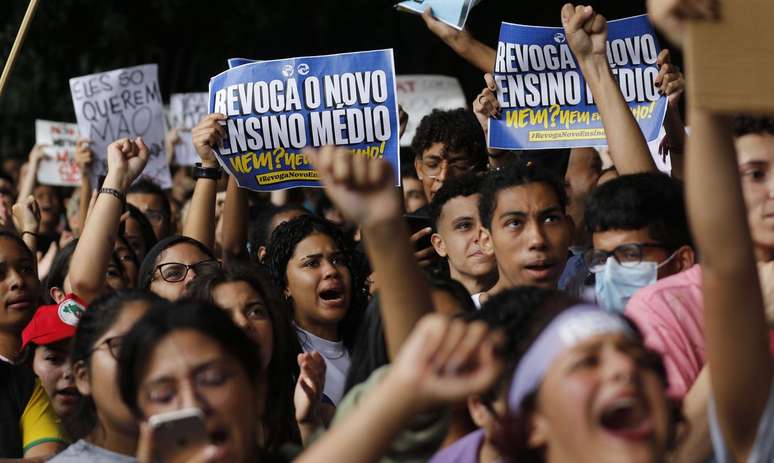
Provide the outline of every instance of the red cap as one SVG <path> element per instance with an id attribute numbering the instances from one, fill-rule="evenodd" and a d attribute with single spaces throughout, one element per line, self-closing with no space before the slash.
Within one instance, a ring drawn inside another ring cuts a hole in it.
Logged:
<path id="1" fill-rule="evenodd" d="M 32 319 L 22 332 L 22 349 L 31 342 L 37 345 L 45 345 L 54 343 L 74 336 L 77 324 L 83 312 L 86 308 L 86 304 L 74 294 L 69 294 L 60 304 L 43 306 L 37 309 Z"/>

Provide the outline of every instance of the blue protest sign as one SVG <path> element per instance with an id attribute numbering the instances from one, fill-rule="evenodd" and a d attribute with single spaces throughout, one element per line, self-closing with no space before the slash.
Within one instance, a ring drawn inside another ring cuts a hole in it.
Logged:
<path id="1" fill-rule="evenodd" d="M 256 60 L 254 60 L 243 58 L 230 58 L 227 60 L 227 64 L 229 68 L 229 69 L 245 64 L 256 62 Z"/>
<path id="2" fill-rule="evenodd" d="M 306 186 L 319 186 L 318 175 L 303 153 L 303 148 L 330 145 L 344 146 L 352 150 L 353 155 L 385 159 L 392 165 L 396 185 L 400 185 L 399 134 L 393 55 L 391 49 L 383 50 L 285 59 L 247 63 L 221 73 L 210 80 L 209 112 L 227 114 L 226 128 L 227 135 L 216 151 L 220 163 L 236 180 L 240 187 L 258 191 L 267 191 Z"/>
<path id="3" fill-rule="evenodd" d="M 544 149 L 601 146 L 606 145 L 605 134 L 599 114 L 590 91 L 568 44 L 562 28 L 517 25 L 503 22 L 501 28 L 494 73 L 498 89 L 497 94 L 502 110 L 499 119 L 489 119 L 488 147 L 502 149 Z M 612 73 L 619 83 L 623 95 L 648 142 L 656 140 L 666 112 L 667 98 L 659 95 L 654 81 L 658 73 L 657 57 L 660 50 L 652 27 L 644 15 L 608 22 L 607 54 Z"/>

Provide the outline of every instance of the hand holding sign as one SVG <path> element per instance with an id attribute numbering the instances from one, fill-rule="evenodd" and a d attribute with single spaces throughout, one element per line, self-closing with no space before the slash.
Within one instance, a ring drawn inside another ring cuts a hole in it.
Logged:
<path id="1" fill-rule="evenodd" d="M 668 97 L 670 106 L 676 107 L 685 89 L 685 79 L 679 68 L 671 62 L 671 55 L 669 49 L 664 49 L 659 53 L 657 63 L 659 67 L 659 72 L 655 80 L 655 84 L 660 93 Z"/>
<path id="2" fill-rule="evenodd" d="M 354 155 L 348 150 L 328 145 L 319 150 L 307 149 L 303 152 L 316 168 L 327 195 L 346 218 L 362 226 L 375 226 L 400 217 L 402 210 L 402 200 L 393 182 L 393 174 L 389 163 L 381 159 L 372 160 L 365 156 Z"/>
<path id="3" fill-rule="evenodd" d="M 94 154 L 90 147 L 91 141 L 85 138 L 80 138 L 77 142 L 74 157 L 75 161 L 83 175 L 88 175 L 94 158 Z"/>
<path id="4" fill-rule="evenodd" d="M 565 30 L 568 43 L 579 63 L 595 58 L 606 60 L 607 21 L 603 16 L 595 12 L 591 6 L 574 6 L 569 3 L 563 6 L 561 13 L 562 24 Z"/>
<path id="5" fill-rule="evenodd" d="M 223 126 L 219 124 L 219 121 L 224 121 L 228 118 L 223 114 L 216 113 L 205 116 L 192 130 L 192 140 L 195 148 L 202 161 L 202 167 L 216 167 L 219 165 L 213 148 L 219 144 L 226 135 L 226 131 Z"/>
<path id="6" fill-rule="evenodd" d="M 108 168 L 107 177 L 117 182 L 121 189 L 125 191 L 143 171 L 150 155 L 149 150 L 140 136 L 133 140 L 126 138 L 113 142 L 108 146 L 107 155 L 107 160 Z"/>

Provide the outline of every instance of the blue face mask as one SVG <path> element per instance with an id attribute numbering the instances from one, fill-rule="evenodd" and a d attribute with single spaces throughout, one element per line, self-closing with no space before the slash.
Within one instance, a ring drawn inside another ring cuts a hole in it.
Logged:
<path id="1" fill-rule="evenodd" d="M 656 282 L 658 269 L 670 261 L 676 253 L 659 264 L 651 261 L 643 261 L 631 266 L 623 266 L 612 256 L 608 257 L 604 269 L 595 274 L 595 288 L 597 299 L 597 303 L 607 310 L 613 312 L 623 313 L 627 303 L 636 291 Z"/>

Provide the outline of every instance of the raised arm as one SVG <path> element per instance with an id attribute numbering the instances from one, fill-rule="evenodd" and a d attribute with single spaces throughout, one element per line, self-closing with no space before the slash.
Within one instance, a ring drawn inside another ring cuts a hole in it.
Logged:
<path id="1" fill-rule="evenodd" d="M 460 320 L 451 320 L 441 315 L 429 315 L 420 321 L 391 367 L 386 377 L 360 401 L 357 409 L 330 430 L 295 461 L 300 463 L 317 462 L 360 463 L 378 461 L 400 431 L 415 415 L 440 404 L 455 402 L 488 389 L 500 374 L 502 365 L 495 355 L 497 340 L 481 321 L 468 324 Z"/>
<path id="2" fill-rule="evenodd" d="M 367 251 L 373 271 L 378 274 L 380 289 L 381 314 L 384 322 L 386 343 L 390 358 L 394 358 L 417 322 L 423 315 L 432 311 L 432 303 L 425 277 L 414 256 L 407 227 L 402 218 L 402 199 L 397 189 L 393 185 L 393 176 L 389 164 L 383 160 L 371 160 L 361 156 L 353 156 L 350 150 L 326 146 L 319 151 L 309 150 L 305 152 L 318 170 L 321 181 L 329 198 L 348 219 L 358 224 L 363 232 Z"/>
<path id="3" fill-rule="evenodd" d="M 84 227 L 92 194 L 90 173 L 93 162 L 93 153 L 90 147 L 90 140 L 81 138 L 77 142 L 74 156 L 75 161 L 79 168 L 81 176 L 81 182 L 79 196 L 79 208 L 78 217 L 81 233 Z"/>
<path id="4" fill-rule="evenodd" d="M 190 205 L 183 229 L 183 235 L 198 240 L 213 250 L 215 242 L 215 208 L 217 189 L 217 180 L 210 178 L 198 178 L 196 182 Z M 192 140 L 197 152 L 201 159 L 201 167 L 208 169 L 215 169 L 219 168 L 213 149 L 225 135 L 225 129 L 217 122 L 226 119 L 225 115 L 215 113 L 205 116 L 192 131 Z"/>
<path id="5" fill-rule="evenodd" d="M 477 40 L 466 30 L 459 31 L 444 23 L 436 19 L 432 14 L 432 9 L 428 6 L 423 12 L 422 16 L 429 30 L 435 34 L 449 46 L 453 51 L 483 72 L 490 72 L 494 69 L 496 56 L 496 51 L 490 47 Z"/>
<path id="6" fill-rule="evenodd" d="M 245 258 L 247 254 L 246 246 L 247 236 L 248 200 L 246 191 L 239 188 L 233 177 L 229 177 L 225 201 L 223 209 L 222 245 L 225 259 L 238 259 Z"/>
<path id="7" fill-rule="evenodd" d="M 660 148 L 661 154 L 671 156 L 672 176 L 683 179 L 684 173 L 684 159 L 686 135 L 684 122 L 680 114 L 679 103 L 684 92 L 685 84 L 684 76 L 678 67 L 671 62 L 671 52 L 667 49 L 663 49 L 658 56 L 657 62 L 659 70 L 655 83 L 660 92 L 668 97 L 667 111 L 663 125 L 665 130 L 665 138 Z"/>
<path id="8" fill-rule="evenodd" d="M 702 256 L 703 289 L 708 362 L 710 367 L 710 378 L 720 426 L 727 444 L 737 461 L 746 461 L 755 439 L 759 421 L 768 399 L 772 378 L 772 362 L 769 351 L 767 324 L 745 204 L 742 193 L 729 118 L 691 107 L 688 118 L 692 128 L 686 156 L 686 181 L 688 214 L 698 253 Z"/>
<path id="9" fill-rule="evenodd" d="M 21 177 L 19 181 L 17 198 L 25 198 L 32 194 L 37 184 L 37 172 L 40 161 L 45 157 L 42 145 L 35 145 L 30 152 L 28 158 L 27 167 L 23 177 Z"/>
<path id="10" fill-rule="evenodd" d="M 121 139 L 110 144 L 107 151 L 108 171 L 89 218 L 84 227 L 70 262 L 69 271 L 65 280 L 65 291 L 75 293 L 87 303 L 91 302 L 104 288 L 107 269 L 117 237 L 120 218 L 124 208 L 126 191 L 143 170 L 148 160 L 149 152 L 141 137 L 135 139 Z"/>
<path id="11" fill-rule="evenodd" d="M 561 17 L 568 43 L 591 90 L 604 127 L 610 153 L 618 173 L 623 175 L 657 170 L 651 155 L 646 141 L 610 70 L 606 54 L 607 22 L 603 16 L 595 12 L 591 6 L 574 6 L 568 3 L 562 8 Z"/>

